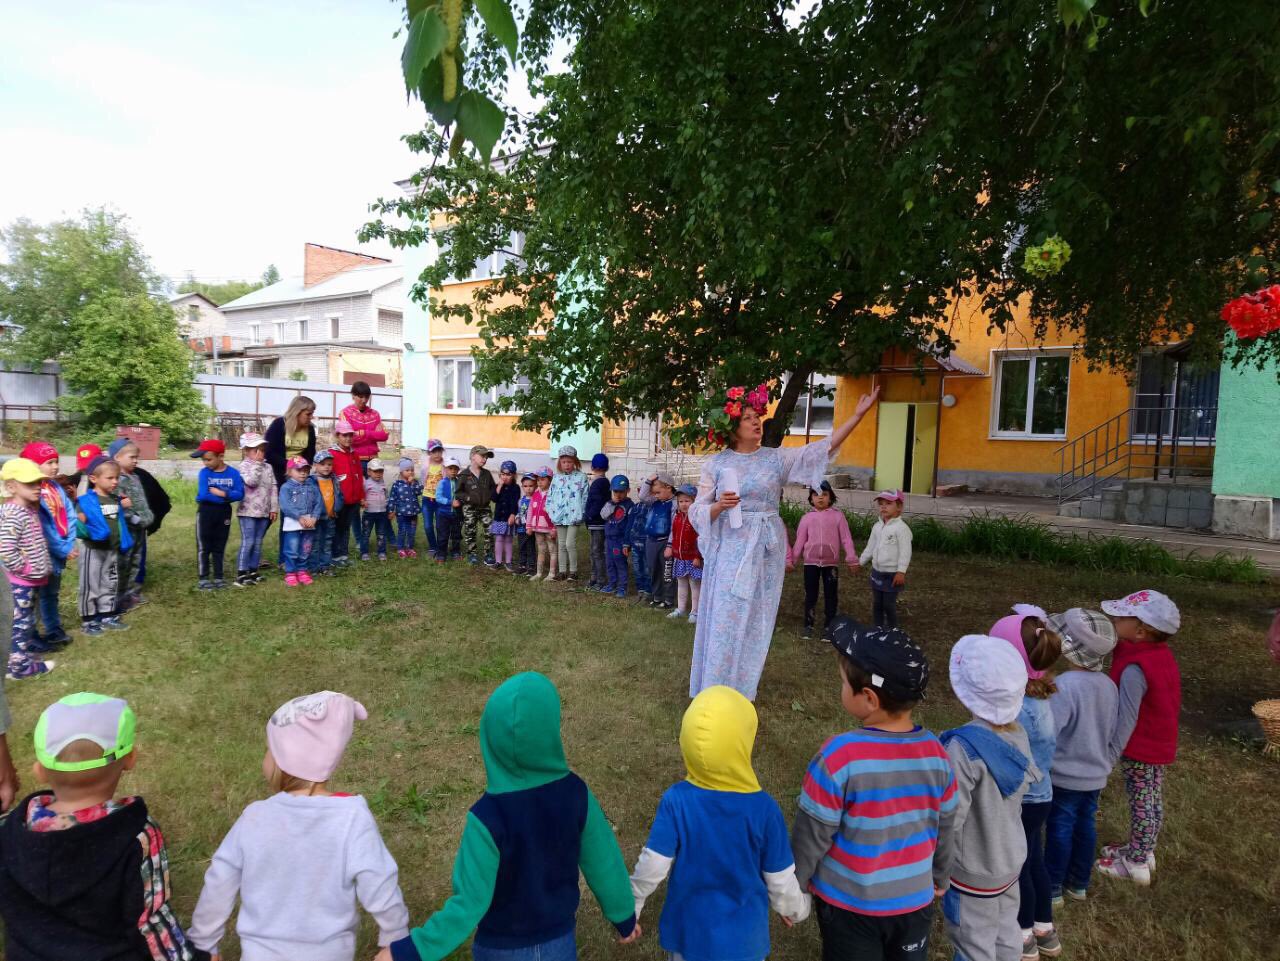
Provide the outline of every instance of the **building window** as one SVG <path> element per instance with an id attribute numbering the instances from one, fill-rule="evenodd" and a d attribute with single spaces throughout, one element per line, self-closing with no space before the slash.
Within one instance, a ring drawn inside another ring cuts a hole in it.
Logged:
<path id="1" fill-rule="evenodd" d="M 289 323 L 283 321 L 275 323 L 275 338 L 277 343 L 288 343 Z"/>
<path id="2" fill-rule="evenodd" d="M 997 359 L 994 432 L 998 437 L 1065 438 L 1069 382 L 1070 354 L 1037 352 L 1024 354 L 1004 354 Z"/>
<path id="3" fill-rule="evenodd" d="M 196 304 L 191 304 L 187 306 L 187 316 L 188 322 L 193 329 L 198 325 L 200 317 L 199 308 Z"/>
<path id="4" fill-rule="evenodd" d="M 333 315 L 329 317 L 329 335 L 331 340 L 336 341 L 341 341 L 341 315 Z"/>
<path id="5" fill-rule="evenodd" d="M 810 377 L 805 389 L 797 399 L 788 433 L 794 435 L 826 435 L 831 432 L 834 422 L 836 377 L 815 374 Z M 830 395 L 823 396 L 828 390 Z"/>
<path id="6" fill-rule="evenodd" d="M 215 376 L 225 376 L 227 372 L 227 364 L 222 362 L 212 364 L 212 371 Z"/>
<path id="7" fill-rule="evenodd" d="M 437 358 L 437 385 L 436 408 L 442 410 L 482 411 L 499 397 L 512 395 L 519 389 L 528 387 L 528 379 L 520 377 L 514 385 L 504 385 L 490 389 L 479 389 L 474 386 L 473 381 L 475 371 L 473 359 L 469 358 Z"/>
<path id="8" fill-rule="evenodd" d="M 1153 440 L 1159 431 L 1167 441 L 1177 437 L 1191 442 L 1212 443 L 1215 439 L 1220 369 L 1198 366 L 1160 353 L 1141 355 L 1138 366 L 1132 432 L 1135 437 Z"/>
<path id="9" fill-rule="evenodd" d="M 506 244 L 501 248 L 486 256 L 481 257 L 476 260 L 469 274 L 456 277 L 455 280 L 461 282 L 493 279 L 501 275 L 506 264 L 510 262 L 519 262 L 522 258 L 525 242 L 525 234 L 520 231 L 514 231 L 510 235 Z M 442 251 L 448 247 L 447 234 L 437 234 L 437 239 Z"/>
<path id="10" fill-rule="evenodd" d="M 248 326 L 250 342 L 253 344 L 259 344 L 262 342 L 261 337 L 261 324 L 257 323 L 253 323 Z"/>
<path id="11" fill-rule="evenodd" d="M 242 378 L 246 376 L 246 362 L 242 360 L 231 362 L 231 375 L 234 377 Z"/>

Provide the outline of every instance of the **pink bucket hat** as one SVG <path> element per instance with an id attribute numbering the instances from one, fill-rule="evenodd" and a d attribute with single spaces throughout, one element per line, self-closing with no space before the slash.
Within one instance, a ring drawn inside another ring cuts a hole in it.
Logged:
<path id="1" fill-rule="evenodd" d="M 335 434 L 342 434 L 347 433 L 354 434 L 354 429 L 350 423 L 344 417 L 340 417 L 335 424 L 334 430 Z"/>
<path id="2" fill-rule="evenodd" d="M 365 720 L 368 715 L 364 706 L 347 695 L 330 691 L 324 691 L 291 699 L 273 714 L 266 726 L 268 745 L 278 767 L 292 776 L 317 783 L 327 781 L 338 767 L 352 733 L 355 720 Z"/>
<path id="3" fill-rule="evenodd" d="M 1022 623 L 1027 616 L 1038 616 L 1032 613 L 1025 613 L 1021 612 L 1006 616 L 993 624 L 989 631 L 990 636 L 1006 641 L 1018 652 L 1024 664 L 1029 679 L 1042 679 L 1046 672 L 1033 669 L 1030 663 L 1022 638 Z"/>

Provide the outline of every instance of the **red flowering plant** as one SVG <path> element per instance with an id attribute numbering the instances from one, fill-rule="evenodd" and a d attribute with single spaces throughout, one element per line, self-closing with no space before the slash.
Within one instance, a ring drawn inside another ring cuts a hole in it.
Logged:
<path id="1" fill-rule="evenodd" d="M 722 447 L 727 445 L 730 433 L 736 428 L 746 408 L 752 408 L 762 417 L 767 413 L 770 398 L 768 385 L 763 383 L 749 391 L 743 386 L 731 386 L 725 391 L 722 405 L 718 395 L 711 395 L 701 421 L 707 425 L 706 440 L 711 446 Z"/>
<path id="2" fill-rule="evenodd" d="M 1221 315 L 1240 340 L 1251 340 L 1264 337 L 1280 329 L 1280 285 L 1273 285 L 1250 294 L 1240 296 L 1227 303 L 1222 310 Z"/>

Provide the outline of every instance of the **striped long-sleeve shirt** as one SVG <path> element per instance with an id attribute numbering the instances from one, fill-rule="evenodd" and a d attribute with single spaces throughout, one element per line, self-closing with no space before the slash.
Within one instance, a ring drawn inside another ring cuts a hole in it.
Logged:
<path id="1" fill-rule="evenodd" d="M 946 876 L 934 877 L 935 853 L 950 844 L 950 818 L 956 807 L 956 781 L 945 750 L 935 735 L 917 726 L 913 731 L 897 733 L 867 727 L 832 737 L 811 761 L 803 783 L 792 836 L 797 876 L 802 886 L 835 907 L 863 915 L 890 916 L 916 911 L 932 903 L 934 884 L 945 888 Z"/>
<path id="2" fill-rule="evenodd" d="M 46 582 L 52 569 L 52 561 L 43 532 L 37 508 L 25 506 L 13 499 L 0 505 L 0 562 L 12 583 L 28 585 L 38 585 Z"/>

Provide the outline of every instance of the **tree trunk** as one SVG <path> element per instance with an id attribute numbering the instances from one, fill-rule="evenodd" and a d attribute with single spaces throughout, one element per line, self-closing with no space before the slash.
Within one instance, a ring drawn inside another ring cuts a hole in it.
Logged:
<path id="1" fill-rule="evenodd" d="M 777 403 L 772 416 L 764 424 L 762 447 L 780 447 L 789 427 L 791 414 L 795 407 L 798 398 L 807 388 L 809 379 L 814 370 L 813 365 L 803 365 L 792 371 L 785 388 Z"/>

